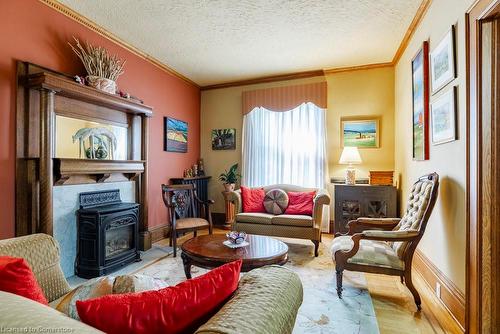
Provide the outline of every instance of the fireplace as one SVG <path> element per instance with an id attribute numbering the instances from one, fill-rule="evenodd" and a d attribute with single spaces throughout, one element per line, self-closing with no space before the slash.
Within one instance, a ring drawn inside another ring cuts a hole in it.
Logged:
<path id="1" fill-rule="evenodd" d="M 119 189 L 79 193 L 80 203 L 80 208 L 77 212 L 77 253 L 75 267 L 75 271 L 78 276 L 85 278 L 92 278 L 108 274 L 134 261 L 140 261 L 140 254 L 138 250 L 138 238 L 139 204 L 121 202 L 120 191 Z"/>

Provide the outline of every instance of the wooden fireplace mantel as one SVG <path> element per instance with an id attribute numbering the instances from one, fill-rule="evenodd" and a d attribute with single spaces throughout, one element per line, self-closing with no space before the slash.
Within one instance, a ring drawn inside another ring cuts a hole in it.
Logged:
<path id="1" fill-rule="evenodd" d="M 53 234 L 53 188 L 57 186 L 134 180 L 136 188 L 136 200 L 140 205 L 139 243 L 142 250 L 150 248 L 150 233 L 148 227 L 148 158 L 149 120 L 153 113 L 152 108 L 135 100 L 123 98 L 118 95 L 107 93 L 75 82 L 72 77 L 26 62 L 18 62 L 16 157 L 16 236 L 37 233 Z M 126 161 L 111 160 L 71 159 L 55 156 L 56 138 L 56 116 L 62 116 L 118 126 L 127 128 L 128 143 Z"/>
<path id="2" fill-rule="evenodd" d="M 110 181 L 123 180 L 135 180 L 144 172 L 145 166 L 145 161 L 126 160 L 122 161 L 112 160 L 67 159 L 55 158 L 54 161 L 54 185 L 82 184 L 83 183 L 102 183 L 109 179 Z"/>
<path id="3" fill-rule="evenodd" d="M 91 87 L 80 84 L 62 75 L 45 71 L 34 74 L 30 74 L 25 78 L 26 84 L 29 88 L 52 90 L 59 96 L 63 96 L 68 98 L 85 102 L 109 108 L 131 114 L 142 114 L 150 118 L 153 113 L 151 107 L 122 97 L 104 92 Z"/>

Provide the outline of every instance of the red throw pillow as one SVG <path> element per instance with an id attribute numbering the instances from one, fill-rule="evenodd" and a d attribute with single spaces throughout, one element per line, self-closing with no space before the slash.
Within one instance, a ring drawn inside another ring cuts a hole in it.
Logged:
<path id="1" fill-rule="evenodd" d="M 76 306 L 80 317 L 83 322 L 103 331 L 109 334 L 120 333 L 164 333 L 168 334 L 181 333 L 192 333 L 219 309 L 238 287 L 239 277 L 242 261 L 238 260 L 224 265 L 196 278 L 185 281 L 175 286 L 153 291 L 147 291 L 139 293 L 118 294 L 110 295 L 84 301 L 77 301 Z"/>
<path id="2" fill-rule="evenodd" d="M 265 192 L 263 188 L 248 188 L 241 185 L 241 193 L 243 206 L 242 210 L 245 212 L 262 213 L 266 213 L 264 205 Z"/>
<path id="3" fill-rule="evenodd" d="M 33 300 L 48 306 L 48 302 L 31 269 L 27 262 L 22 258 L 18 258 L 6 256 L 0 256 L 0 290 L 22 296 Z"/>
<path id="4" fill-rule="evenodd" d="M 316 191 L 310 192 L 288 192 L 289 202 L 288 206 L 284 214 L 299 215 L 307 215 L 312 216 L 313 206 L 313 201 Z"/>

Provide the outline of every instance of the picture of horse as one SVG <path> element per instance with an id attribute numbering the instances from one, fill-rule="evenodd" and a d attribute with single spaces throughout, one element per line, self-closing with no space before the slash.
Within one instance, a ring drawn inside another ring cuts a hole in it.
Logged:
<path id="1" fill-rule="evenodd" d="M 164 117 L 164 150 L 170 152 L 187 153 L 188 135 L 188 126 L 187 122 L 186 122 L 169 117 Z"/>

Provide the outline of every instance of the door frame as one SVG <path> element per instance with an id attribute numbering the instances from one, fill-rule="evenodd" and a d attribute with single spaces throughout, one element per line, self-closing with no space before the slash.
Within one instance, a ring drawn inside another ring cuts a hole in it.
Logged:
<path id="1" fill-rule="evenodd" d="M 498 252 L 500 248 L 500 220 L 499 216 L 500 192 L 500 174 L 496 171 L 500 165 L 500 134 L 500 117 L 493 112 L 489 114 L 483 113 L 481 105 L 482 80 L 481 73 L 481 48 L 479 44 L 481 40 L 481 23 L 496 15 L 500 10 L 500 0 L 478 0 L 466 14 L 466 69 L 467 111 L 466 115 L 467 139 L 466 166 L 467 170 L 467 197 L 466 201 L 467 211 L 466 308 L 466 333 L 493 333 L 500 320 L 498 294 L 500 269 Z"/>

